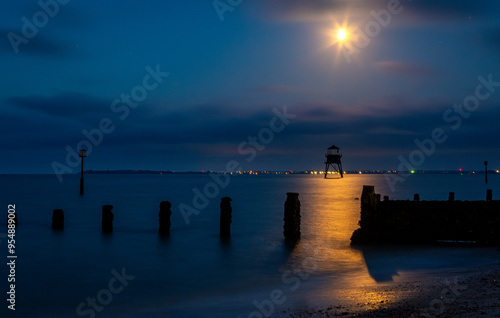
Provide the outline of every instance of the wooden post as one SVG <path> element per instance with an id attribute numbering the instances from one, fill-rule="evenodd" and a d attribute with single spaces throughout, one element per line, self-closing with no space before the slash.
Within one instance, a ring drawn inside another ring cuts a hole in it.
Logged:
<path id="1" fill-rule="evenodd" d="M 285 240 L 290 241 L 296 241 L 300 238 L 301 234 L 300 227 L 301 221 L 300 208 L 299 193 L 295 193 L 287 192 L 287 198 L 284 205 L 284 232 Z"/>
<path id="2" fill-rule="evenodd" d="M 84 193 L 84 179 L 83 175 L 84 169 L 84 159 L 86 156 L 86 151 L 85 149 L 81 149 L 79 152 L 79 157 L 81 157 L 81 170 L 80 187 L 80 195 L 83 195 Z"/>
<path id="3" fill-rule="evenodd" d="M 492 189 L 487 189 L 486 201 L 492 201 Z"/>
<path id="4" fill-rule="evenodd" d="M 231 203 L 232 199 L 229 197 L 224 197 L 221 199 L 220 208 L 220 238 L 229 238 L 230 236 L 230 228 L 232 221 L 232 210 Z"/>
<path id="5" fill-rule="evenodd" d="M 52 229 L 56 230 L 60 230 L 64 229 L 64 211 L 60 209 L 55 209 L 53 210 L 52 223 Z"/>
<path id="6" fill-rule="evenodd" d="M 487 172 L 488 161 L 484 161 L 485 169 L 485 182 L 487 185 L 488 181 Z"/>
<path id="7" fill-rule="evenodd" d="M 161 203 L 160 201 L 159 222 L 159 233 L 163 235 L 169 235 L 170 233 L 171 221 L 171 218 L 170 220 L 172 214 L 171 209 L 171 203 L 168 201 L 162 201 Z"/>
<path id="8" fill-rule="evenodd" d="M 454 194 L 455 196 L 454 192 L 449 192 L 449 196 L 448 200 L 450 201 L 454 201 L 455 197 Z"/>
<path id="9" fill-rule="evenodd" d="M 375 193 L 374 186 L 364 185 L 363 187 L 361 199 L 361 209 L 362 213 L 363 211 L 374 210 L 376 206 L 376 197 Z"/>
<path id="10" fill-rule="evenodd" d="M 113 224 L 114 216 L 112 212 L 113 206 L 111 205 L 105 205 L 103 206 L 102 207 L 102 231 L 105 232 L 112 232 L 113 230 Z"/>
<path id="11" fill-rule="evenodd" d="M 359 223 L 361 228 L 368 231 L 372 229 L 376 228 L 376 215 L 375 215 L 378 203 L 376 194 L 375 193 L 374 186 L 368 185 L 363 185 L 363 188 L 361 198 L 361 214 Z"/>

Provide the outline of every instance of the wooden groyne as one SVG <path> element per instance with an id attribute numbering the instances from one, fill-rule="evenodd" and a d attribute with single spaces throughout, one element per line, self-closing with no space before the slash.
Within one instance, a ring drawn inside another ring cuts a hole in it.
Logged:
<path id="1" fill-rule="evenodd" d="M 292 193 L 288 192 L 284 207 L 284 220 L 283 233 L 286 241 L 291 242 L 296 242 L 300 239 L 301 233 L 300 229 L 301 217 L 299 193 Z M 229 197 L 222 197 L 220 205 L 220 238 L 226 241 L 231 238 L 232 209 L 231 205 L 232 199 Z M 171 220 L 172 213 L 171 209 L 172 205 L 169 201 L 161 201 L 158 216 L 159 227 L 157 232 L 162 236 L 169 236 L 172 223 Z M 109 236 L 113 231 L 114 214 L 112 211 L 114 205 L 102 205 L 102 217 L 101 222 L 102 232 Z M 52 216 L 52 229 L 56 231 L 64 230 L 64 224 L 65 218 L 63 209 L 54 209 Z M 17 215 L 14 211 L 7 214 L 7 225 L 9 229 L 17 227 Z"/>
<path id="2" fill-rule="evenodd" d="M 407 200 L 390 200 L 386 196 L 382 202 L 379 194 L 375 193 L 374 186 L 364 185 L 361 200 L 361 215 L 359 223 L 360 228 L 355 230 L 351 238 L 351 244 L 434 244 L 442 242 L 455 243 L 472 243 L 484 246 L 500 246 L 500 200 L 492 200 L 492 191 L 488 189 L 485 201 L 456 201 L 454 193 L 450 192 L 448 201 L 420 201 L 419 195 L 415 195 L 413 201 Z"/>

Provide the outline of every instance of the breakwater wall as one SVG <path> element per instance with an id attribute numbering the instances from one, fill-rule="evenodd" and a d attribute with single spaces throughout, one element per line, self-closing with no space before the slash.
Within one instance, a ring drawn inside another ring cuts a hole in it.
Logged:
<path id="1" fill-rule="evenodd" d="M 420 196 L 416 194 L 413 201 L 407 200 L 391 200 L 387 197 L 380 201 L 380 195 L 376 194 L 373 186 L 363 186 L 361 201 L 361 214 L 359 223 L 360 228 L 355 230 L 351 238 L 351 244 L 434 244 L 442 242 L 453 243 L 472 243 L 483 246 L 500 246 L 500 200 L 492 200 L 492 191 L 488 189 L 485 201 L 456 201 L 453 193 L 451 192 L 447 201 L 420 201 Z"/>

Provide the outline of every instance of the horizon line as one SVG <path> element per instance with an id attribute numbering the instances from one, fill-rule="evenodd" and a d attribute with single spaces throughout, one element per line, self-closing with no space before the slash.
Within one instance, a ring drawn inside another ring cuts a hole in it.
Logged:
<path id="1" fill-rule="evenodd" d="M 325 170 L 306 169 L 308 170 L 240 170 L 234 171 L 212 170 L 184 170 L 180 171 L 170 170 L 129 169 L 105 170 L 97 170 L 92 169 L 88 170 L 84 170 L 84 174 L 324 174 Z M 485 174 L 485 170 L 465 170 L 461 169 L 443 170 L 436 169 L 422 170 L 413 170 L 367 169 L 356 169 L 352 170 L 343 170 L 344 174 L 427 174 L 461 174 L 465 173 L 470 174 Z M 2 173 L 0 175 L 50 175 L 54 173 L 39 173 L 35 172 L 29 173 Z M 500 174 L 500 170 L 488 169 L 487 172 L 493 174 Z M 80 171 L 76 173 L 69 173 L 64 175 L 80 175 Z M 329 172 L 329 174 L 338 174 L 338 172 Z"/>

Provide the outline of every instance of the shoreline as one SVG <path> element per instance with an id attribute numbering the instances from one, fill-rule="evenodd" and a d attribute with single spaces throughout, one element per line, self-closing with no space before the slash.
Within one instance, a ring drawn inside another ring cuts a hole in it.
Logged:
<path id="1" fill-rule="evenodd" d="M 352 290 L 347 294 L 349 298 L 354 299 L 361 293 L 365 302 L 348 303 L 348 301 L 328 306 L 309 308 L 298 311 L 285 310 L 279 317 L 287 318 L 324 317 L 355 317 L 359 318 L 372 317 L 407 317 L 411 318 L 424 317 L 500 317 L 500 264 L 494 264 L 457 274 L 443 272 L 443 278 L 435 278 L 422 281 L 401 282 L 382 286 Z M 393 294 L 397 296 L 392 299 Z"/>

